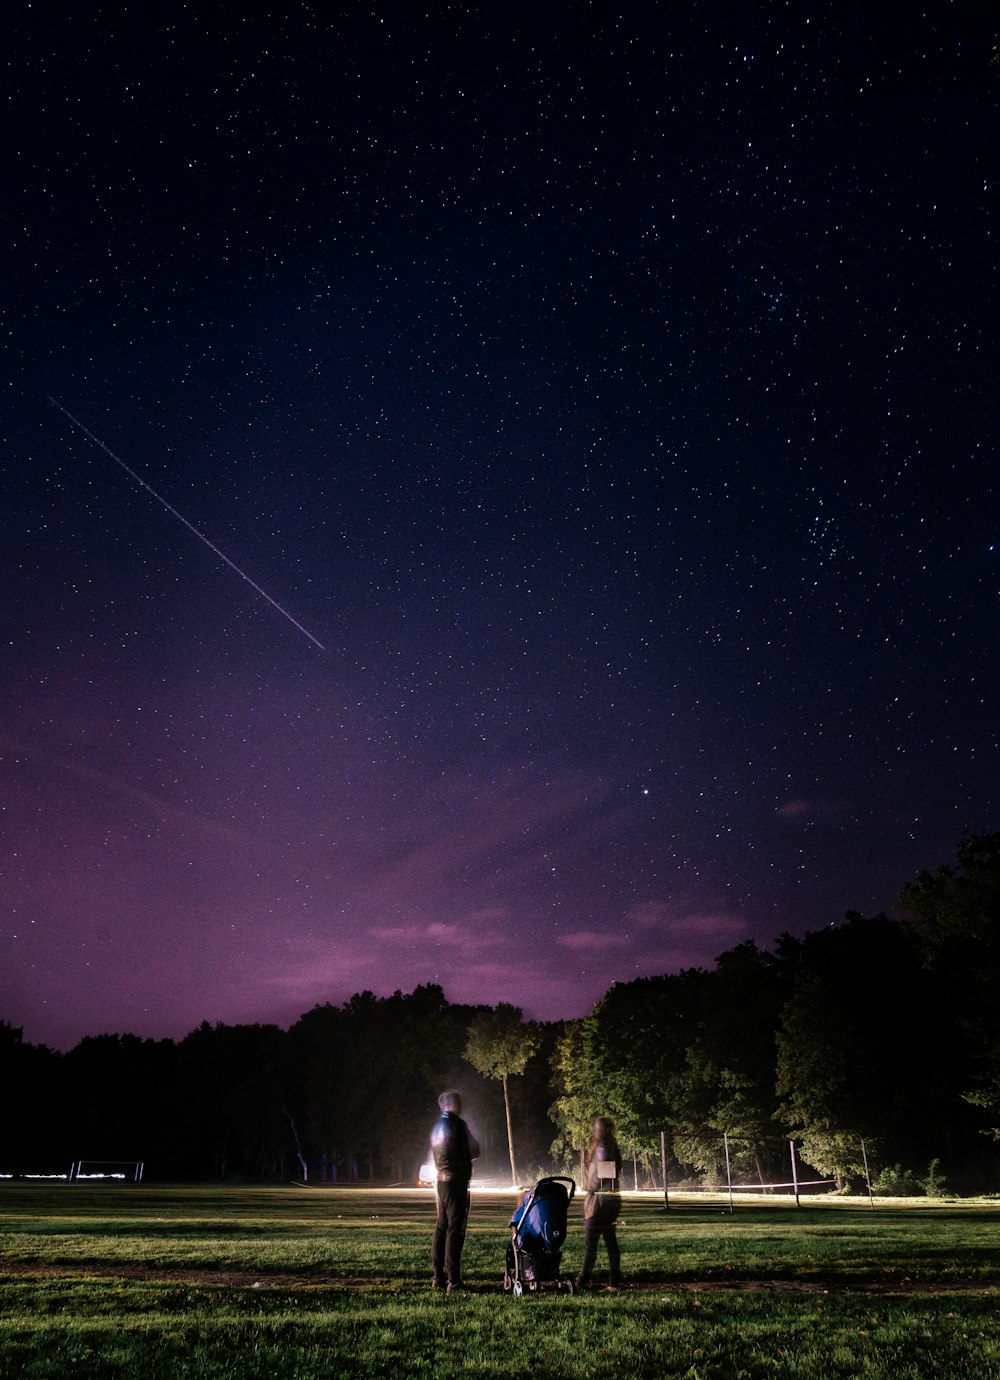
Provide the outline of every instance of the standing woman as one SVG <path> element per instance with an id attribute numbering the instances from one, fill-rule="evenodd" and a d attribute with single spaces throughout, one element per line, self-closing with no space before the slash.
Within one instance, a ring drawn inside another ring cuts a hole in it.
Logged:
<path id="1" fill-rule="evenodd" d="M 584 1251 L 576 1287 L 581 1290 L 587 1286 L 595 1261 L 599 1239 L 603 1239 L 607 1250 L 609 1267 L 609 1289 L 618 1288 L 621 1279 L 620 1252 L 615 1225 L 621 1210 L 619 1183 L 622 1162 L 613 1122 L 608 1118 L 600 1116 L 593 1121 L 591 1141 L 587 1157 L 584 1235 Z"/>

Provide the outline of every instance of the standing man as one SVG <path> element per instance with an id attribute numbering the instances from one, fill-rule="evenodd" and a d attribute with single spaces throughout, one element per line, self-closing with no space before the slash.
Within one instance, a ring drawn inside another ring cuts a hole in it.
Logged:
<path id="1" fill-rule="evenodd" d="M 459 1092 L 451 1090 L 442 1093 L 438 1100 L 441 1114 L 432 1128 L 430 1142 L 436 1173 L 436 1221 L 432 1244 L 433 1288 L 453 1293 L 462 1289 L 461 1262 L 470 1206 L 469 1188 L 474 1160 L 479 1156 L 479 1145 L 461 1116 L 462 1102 Z"/>

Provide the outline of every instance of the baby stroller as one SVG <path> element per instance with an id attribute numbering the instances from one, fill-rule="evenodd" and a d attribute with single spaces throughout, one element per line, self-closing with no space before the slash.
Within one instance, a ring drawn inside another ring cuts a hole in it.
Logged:
<path id="1" fill-rule="evenodd" d="M 557 1176 L 540 1179 L 532 1190 L 526 1192 L 510 1220 L 512 1235 L 506 1254 L 504 1290 L 520 1298 L 526 1289 L 534 1292 L 548 1287 L 573 1293 L 573 1281 L 560 1278 L 561 1249 L 566 1237 L 569 1205 L 573 1198 L 576 1186 L 572 1178 Z"/>

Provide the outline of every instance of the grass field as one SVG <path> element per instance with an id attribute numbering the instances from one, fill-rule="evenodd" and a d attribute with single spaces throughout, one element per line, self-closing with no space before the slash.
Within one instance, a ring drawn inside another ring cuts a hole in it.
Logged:
<path id="1" fill-rule="evenodd" d="M 1000 1206 L 987 1203 L 862 1203 L 830 1198 L 797 1210 L 786 1199 L 739 1205 L 731 1216 L 722 1200 L 672 1199 L 669 1212 L 657 1196 L 626 1195 L 620 1236 L 627 1284 L 619 1293 L 551 1294 L 514 1299 L 501 1288 L 513 1195 L 475 1194 L 465 1259 L 468 1293 L 450 1298 L 430 1292 L 428 1254 L 433 1208 L 430 1191 L 185 1188 L 0 1185 L 0 1377 L 295 1377 L 461 1375 L 747 1377 L 783 1375 L 830 1378 L 1000 1377 Z M 581 1252 L 581 1212 L 574 1202 L 563 1268 L 571 1275 Z"/>

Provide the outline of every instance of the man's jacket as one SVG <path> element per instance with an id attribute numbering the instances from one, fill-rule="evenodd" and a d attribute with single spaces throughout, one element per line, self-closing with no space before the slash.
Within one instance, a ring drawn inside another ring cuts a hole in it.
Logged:
<path id="1" fill-rule="evenodd" d="M 438 1180 L 470 1180 L 472 1175 L 473 1161 L 479 1155 L 479 1146 L 463 1119 L 452 1111 L 443 1113 L 434 1124 L 431 1134 L 431 1147 Z"/>

